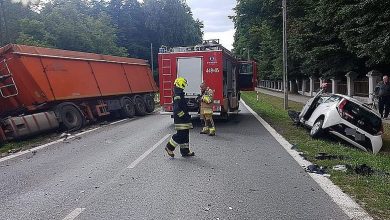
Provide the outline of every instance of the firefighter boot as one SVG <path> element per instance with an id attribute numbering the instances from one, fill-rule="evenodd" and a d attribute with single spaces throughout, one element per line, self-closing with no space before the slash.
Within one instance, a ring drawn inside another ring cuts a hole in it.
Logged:
<path id="1" fill-rule="evenodd" d="M 201 130 L 200 134 L 208 134 L 209 132 L 209 128 L 207 127 L 203 127 L 202 132 Z"/>
<path id="2" fill-rule="evenodd" d="M 170 142 L 168 142 L 165 148 L 166 151 L 169 156 L 173 158 L 174 156 L 174 152 L 172 152 L 176 149 L 175 148 Z"/>
<path id="3" fill-rule="evenodd" d="M 215 127 L 213 127 L 209 129 L 209 136 L 215 136 L 216 132 L 216 131 Z"/>
<path id="4" fill-rule="evenodd" d="M 184 157 L 188 157 L 195 156 L 195 153 L 191 151 L 190 152 L 189 145 L 188 143 L 184 144 L 181 144 L 180 147 L 180 151 L 182 156 Z"/>

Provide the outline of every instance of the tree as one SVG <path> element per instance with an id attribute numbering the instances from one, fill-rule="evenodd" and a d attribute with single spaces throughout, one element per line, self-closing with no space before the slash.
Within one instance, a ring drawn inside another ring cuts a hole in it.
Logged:
<path id="1" fill-rule="evenodd" d="M 366 66 L 370 68 L 382 67 L 384 71 L 390 67 L 390 36 L 389 32 L 390 22 L 390 1 L 373 0 L 369 1 L 363 0 L 354 0 L 344 1 L 338 0 L 338 10 L 334 17 L 335 21 L 338 25 L 339 34 L 340 38 L 344 41 L 350 51 L 357 55 L 357 56 L 366 60 Z M 327 0 L 322 0 L 323 3 L 329 5 L 333 3 L 333 1 Z"/>
<path id="2" fill-rule="evenodd" d="M 22 30 L 21 36 L 17 39 L 19 43 L 26 43 L 34 45 L 47 46 L 63 49 L 70 50 L 89 52 L 115 55 L 126 56 L 127 54 L 125 49 L 117 46 L 116 41 L 117 41 L 116 30 L 111 24 L 110 17 L 103 12 L 95 17 L 90 15 L 90 8 L 81 1 L 66 1 L 58 0 L 46 4 L 40 14 L 39 18 L 34 20 L 21 20 Z"/>
<path id="3" fill-rule="evenodd" d="M 146 17 L 146 28 L 148 29 L 149 35 L 153 40 L 152 42 L 156 45 L 177 46 L 182 46 L 193 45 L 201 42 L 203 34 L 200 28 L 203 28 L 203 24 L 198 20 L 194 20 L 190 9 L 184 0 L 162 0 L 158 1 L 150 0 L 144 0 L 144 6 Z"/>
<path id="4" fill-rule="evenodd" d="M 253 0 L 240 0 L 234 10 L 236 11 L 236 16 L 232 17 L 236 29 L 234 46 L 236 53 L 244 57 L 248 49 L 249 49 L 253 58 L 259 62 L 259 67 L 258 69 L 260 77 L 275 78 L 280 78 L 282 73 L 282 28 L 281 24 L 282 20 L 280 8 L 280 1 L 272 0 L 257 1 Z"/>
<path id="5" fill-rule="evenodd" d="M 26 5 L 24 6 L 20 3 L 14 3 L 10 0 L 0 0 L 0 46 L 10 43 L 15 43 L 17 38 L 19 37 L 20 31 L 20 26 L 18 21 L 21 19 L 30 19 L 34 17 L 36 13 L 31 10 L 31 4 Z"/>

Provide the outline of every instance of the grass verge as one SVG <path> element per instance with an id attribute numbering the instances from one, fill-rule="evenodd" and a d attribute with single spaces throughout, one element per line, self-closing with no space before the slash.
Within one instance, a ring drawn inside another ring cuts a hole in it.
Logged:
<path id="1" fill-rule="evenodd" d="M 330 179 L 346 193 L 353 197 L 374 219 L 390 219 L 390 127 L 387 123 L 385 126 L 384 145 L 380 153 L 374 155 L 362 151 L 331 137 L 324 139 L 312 139 L 309 135 L 308 130 L 302 127 L 298 127 L 293 124 L 287 113 L 283 108 L 283 99 L 259 93 L 259 101 L 256 101 L 256 92 L 243 92 L 241 97 L 246 103 L 276 130 L 292 144 L 298 145 L 298 151 L 302 152 L 307 159 L 313 163 L 326 168 L 327 172 L 331 175 Z M 355 173 L 353 168 L 363 164 L 370 166 L 375 172 L 371 175 L 360 175 Z M 315 158 L 320 153 L 325 153 L 339 157 L 337 159 L 327 160 L 319 160 Z M 353 167 L 346 172 L 340 171 L 336 171 L 331 168 L 336 165 L 348 165 Z M 290 109 L 301 111 L 303 104 L 290 101 L 289 104 Z"/>

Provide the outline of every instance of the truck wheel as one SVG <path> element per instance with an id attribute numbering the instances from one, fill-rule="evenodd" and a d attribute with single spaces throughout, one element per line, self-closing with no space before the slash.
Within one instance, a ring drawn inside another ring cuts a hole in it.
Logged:
<path id="1" fill-rule="evenodd" d="M 121 105 L 122 107 L 120 111 L 121 116 L 124 117 L 130 118 L 134 117 L 135 113 L 135 109 L 134 104 L 131 99 L 127 97 L 123 97 L 121 100 Z"/>
<path id="2" fill-rule="evenodd" d="M 135 100 L 135 109 L 136 115 L 141 116 L 147 115 L 146 114 L 146 106 L 144 100 L 144 99 L 139 96 L 136 96 L 134 100 Z"/>
<path id="3" fill-rule="evenodd" d="M 311 127 L 310 135 L 312 138 L 316 138 L 320 137 L 323 133 L 324 131 L 322 127 L 323 125 L 324 120 L 321 118 L 319 119 L 317 119 L 314 124 L 312 128 Z"/>
<path id="4" fill-rule="evenodd" d="M 80 111 L 76 106 L 69 104 L 68 105 L 64 105 L 59 108 L 59 113 L 63 126 L 68 130 L 78 130 L 83 126 L 84 122 L 84 118 Z"/>
<path id="5" fill-rule="evenodd" d="M 155 103 L 153 97 L 149 95 L 145 95 L 144 98 L 146 110 L 147 113 L 150 113 L 154 111 L 155 107 Z"/>

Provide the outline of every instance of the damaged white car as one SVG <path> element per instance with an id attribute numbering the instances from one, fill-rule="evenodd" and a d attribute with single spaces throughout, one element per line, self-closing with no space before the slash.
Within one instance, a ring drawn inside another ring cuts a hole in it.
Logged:
<path id="1" fill-rule="evenodd" d="M 364 104 L 359 101 L 348 96 L 337 94 L 328 94 L 324 93 L 325 87 L 318 92 L 316 96 L 312 98 L 306 103 L 301 112 L 289 111 L 289 116 L 293 119 L 295 123 L 303 125 L 310 128 L 310 134 L 313 138 L 317 138 L 325 133 L 329 133 L 334 135 L 365 151 L 370 152 L 375 154 L 379 152 L 382 146 L 383 125 L 380 115 Z"/>

